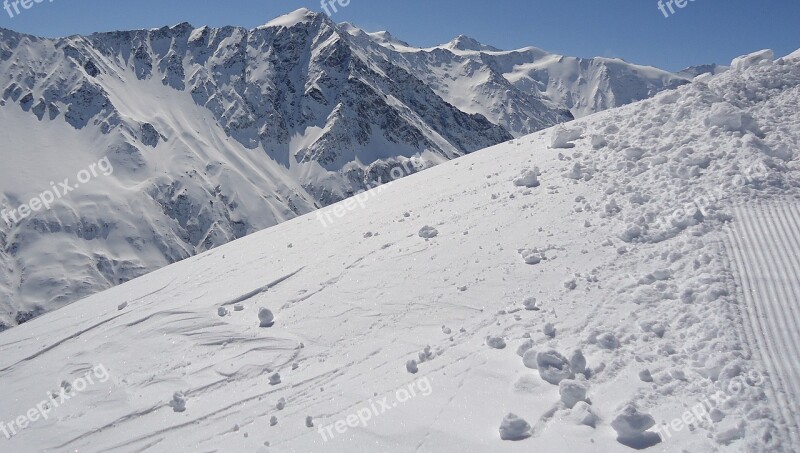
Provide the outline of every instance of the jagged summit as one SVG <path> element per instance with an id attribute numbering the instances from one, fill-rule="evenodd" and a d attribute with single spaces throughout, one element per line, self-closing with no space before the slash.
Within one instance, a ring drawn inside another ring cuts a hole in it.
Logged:
<path id="1" fill-rule="evenodd" d="M 276 18 L 257 28 L 283 27 L 290 28 L 301 23 L 306 23 L 314 20 L 322 16 L 328 17 L 323 14 L 312 11 L 306 8 L 300 8 L 294 11 Z"/>
<path id="2" fill-rule="evenodd" d="M 469 51 L 501 51 L 501 50 L 491 46 L 482 44 L 477 40 L 465 35 L 459 35 L 451 41 L 443 46 L 444 47 L 452 50 Z"/>

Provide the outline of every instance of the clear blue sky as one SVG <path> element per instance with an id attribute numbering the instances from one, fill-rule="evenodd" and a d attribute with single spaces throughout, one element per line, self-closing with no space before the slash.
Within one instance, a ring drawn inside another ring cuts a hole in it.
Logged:
<path id="1" fill-rule="evenodd" d="M 500 48 L 509 49 L 533 45 L 549 51 L 574 56 L 590 57 L 599 55 L 624 58 L 629 61 L 675 70 L 691 65 L 714 62 L 727 63 L 735 56 L 764 48 L 773 48 L 779 56 L 800 48 L 800 0 L 694 0 L 667 19 L 659 10 L 656 0 L 351 0 L 350 4 L 331 16 L 336 22 L 349 21 L 369 31 L 386 30 L 414 45 L 426 46 L 450 41 L 455 35 L 464 34 Z M 158 27 L 187 21 L 195 25 L 235 25 L 250 28 L 262 24 L 275 17 L 303 6 L 322 12 L 319 1 L 285 0 L 45 0 L 13 18 L 0 9 L 0 27 L 42 36 L 54 37 L 103 31 Z"/>

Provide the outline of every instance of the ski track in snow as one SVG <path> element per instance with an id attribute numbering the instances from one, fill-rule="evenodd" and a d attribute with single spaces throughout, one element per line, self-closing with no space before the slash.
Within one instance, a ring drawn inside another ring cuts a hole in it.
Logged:
<path id="1" fill-rule="evenodd" d="M 748 313 L 750 339 L 761 355 L 772 385 L 777 404 L 786 424 L 784 433 L 792 445 L 800 445 L 800 364 L 797 359 L 800 355 L 800 232 L 800 208 L 796 203 L 755 204 L 737 207 L 735 211 L 737 220 L 729 234 L 729 249 L 734 257 L 733 262 Z"/>

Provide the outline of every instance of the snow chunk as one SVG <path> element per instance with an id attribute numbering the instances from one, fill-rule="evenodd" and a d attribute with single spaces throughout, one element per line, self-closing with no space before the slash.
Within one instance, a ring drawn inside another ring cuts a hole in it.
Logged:
<path id="1" fill-rule="evenodd" d="M 596 338 L 598 345 L 603 348 L 608 350 L 617 349 L 620 345 L 619 341 L 615 335 L 611 332 L 607 332 L 600 335 Z"/>
<path id="2" fill-rule="evenodd" d="M 488 336 L 486 339 L 486 344 L 490 347 L 496 349 L 503 349 L 506 347 L 506 343 L 502 337 L 494 336 Z"/>
<path id="3" fill-rule="evenodd" d="M 655 420 L 649 414 L 641 413 L 635 405 L 628 404 L 616 418 L 612 421 L 611 425 L 617 433 L 617 440 L 622 444 L 635 449 L 642 449 L 650 447 L 662 441 L 658 434 L 646 431 L 655 425 Z"/>
<path id="4" fill-rule="evenodd" d="M 530 436 L 531 426 L 523 419 L 512 413 L 505 416 L 499 428 L 500 438 L 503 440 L 510 440 L 514 441 L 518 440 L 522 440 Z"/>
<path id="5" fill-rule="evenodd" d="M 586 400 L 587 387 L 582 383 L 578 381 L 569 379 L 564 379 L 559 384 L 559 393 L 561 398 L 561 402 L 568 408 L 573 408 L 578 402 Z"/>
<path id="6" fill-rule="evenodd" d="M 710 127 L 717 126 L 727 131 L 744 133 L 749 131 L 757 135 L 762 133 L 753 117 L 730 104 L 725 102 L 721 102 L 713 105 L 711 111 L 706 117 L 704 121 L 705 125 Z"/>
<path id="7" fill-rule="evenodd" d="M 532 265 L 539 264 L 541 261 L 546 259 L 545 253 L 535 248 L 533 249 L 523 249 L 519 251 L 519 252 L 526 264 Z"/>
<path id="8" fill-rule="evenodd" d="M 516 353 L 518 356 L 523 357 L 534 345 L 534 344 L 533 340 L 529 339 L 527 339 L 517 348 Z"/>
<path id="9" fill-rule="evenodd" d="M 769 49 L 763 50 L 735 58 L 731 61 L 731 68 L 736 71 L 743 71 L 764 61 L 772 61 L 774 58 L 774 52 Z"/>
<path id="10" fill-rule="evenodd" d="M 430 226 L 424 226 L 419 232 L 419 236 L 426 239 L 430 239 L 435 237 L 437 236 L 439 232 L 434 228 Z"/>
<path id="11" fill-rule="evenodd" d="M 536 364 L 542 379 L 554 385 L 558 385 L 562 380 L 575 378 L 569 366 L 569 361 L 555 350 L 552 350 L 544 352 L 540 352 L 537 356 Z M 523 361 L 526 359 L 523 356 Z"/>
<path id="12" fill-rule="evenodd" d="M 537 359 L 538 355 L 538 352 L 532 349 L 530 349 L 524 352 L 522 357 L 524 366 L 531 369 L 537 369 L 538 367 Z"/>
<path id="13" fill-rule="evenodd" d="M 576 349 L 572 354 L 570 358 L 570 370 L 575 374 L 587 374 L 587 362 L 585 357 L 580 349 Z"/>
<path id="14" fill-rule="evenodd" d="M 594 149 L 600 149 L 606 147 L 608 144 L 607 139 L 602 135 L 598 135 L 596 134 L 591 136 L 591 144 Z"/>
<path id="15" fill-rule="evenodd" d="M 584 179 L 590 175 L 584 172 L 583 166 L 579 162 L 575 162 L 573 166 L 569 172 L 563 174 L 563 176 L 569 179 L 578 180 Z"/>
<path id="16" fill-rule="evenodd" d="M 260 322 L 260 327 L 271 327 L 274 323 L 274 315 L 269 309 L 265 308 L 261 308 L 258 315 Z"/>
<path id="17" fill-rule="evenodd" d="M 537 299 L 534 297 L 529 297 L 524 300 L 523 304 L 526 310 L 532 311 L 536 311 L 540 310 L 540 309 L 537 304 Z"/>
<path id="18" fill-rule="evenodd" d="M 537 166 L 533 170 L 529 170 L 523 171 L 521 175 L 513 181 L 514 185 L 524 187 L 531 188 L 538 187 L 540 184 L 538 177 L 541 174 Z"/>
<path id="19" fill-rule="evenodd" d="M 186 400 L 185 395 L 181 392 L 175 392 L 173 395 L 173 399 L 169 402 L 169 406 L 173 407 L 174 412 L 184 412 L 186 409 Z"/>
<path id="20" fill-rule="evenodd" d="M 572 148 L 576 145 L 571 142 L 580 138 L 582 133 L 581 129 L 569 128 L 562 126 L 556 126 L 551 134 L 551 148 L 558 149 Z"/>
<path id="21" fill-rule="evenodd" d="M 567 417 L 577 424 L 588 426 L 594 428 L 599 420 L 596 414 L 592 410 L 590 405 L 584 401 L 578 401 Z"/>

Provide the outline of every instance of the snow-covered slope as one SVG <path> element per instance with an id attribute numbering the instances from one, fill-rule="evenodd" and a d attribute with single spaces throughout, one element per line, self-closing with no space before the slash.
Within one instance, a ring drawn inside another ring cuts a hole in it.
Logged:
<path id="1" fill-rule="evenodd" d="M 512 138 L 512 134 L 534 131 L 571 119 L 566 109 L 580 103 L 593 111 L 617 105 L 674 85 L 677 79 L 660 72 L 622 79 L 586 76 L 558 64 L 546 64 L 549 81 L 540 86 L 520 81 L 523 73 L 540 80 L 542 73 L 521 66 L 562 58 L 531 50 L 503 52 L 464 37 L 436 49 L 409 51 L 408 45 L 386 33 L 364 34 L 348 24 L 336 25 L 327 16 L 302 9 L 253 29 L 193 27 L 186 23 L 158 29 L 105 33 L 48 40 L 0 29 L 0 122 L 0 159 L 0 209 L 10 213 L 0 223 L 0 329 L 21 323 L 42 313 L 195 254 L 338 201 L 367 188 Z M 19 208 L 69 178 L 74 186 L 78 174 L 105 159 L 113 172 L 99 176 L 20 221 Z M 623 72 L 638 72 L 638 67 L 616 62 Z M 638 93 L 632 97 L 611 95 L 626 88 Z M 590 77 L 592 90 L 577 89 Z M 568 101 L 556 95 L 561 86 Z M 594 96 L 614 101 L 597 103 Z"/>
<path id="2" fill-rule="evenodd" d="M 0 386 L 4 393 L 0 420 L 18 430 L 0 445 L 10 451 L 243 451 L 627 452 L 652 445 L 650 451 L 797 451 L 797 428 L 791 414 L 798 387 L 779 352 L 753 330 L 747 305 L 767 303 L 796 314 L 796 300 L 765 301 L 742 285 L 763 278 L 740 255 L 753 256 L 751 235 L 734 244 L 744 206 L 800 202 L 800 59 L 764 60 L 764 53 L 740 60 L 734 69 L 717 76 L 701 76 L 678 90 L 477 152 L 183 261 L 0 333 Z M 56 393 L 55 403 L 41 403 L 47 419 L 25 417 L 49 392 Z M 797 324 L 784 321 L 781 334 L 797 335 Z M 792 227 L 781 226 L 770 233 L 785 240 Z M 796 282 L 798 275 L 784 275 L 775 281 Z"/>

